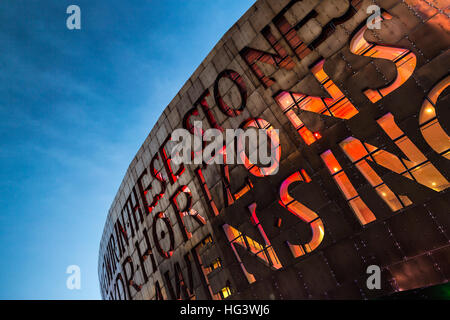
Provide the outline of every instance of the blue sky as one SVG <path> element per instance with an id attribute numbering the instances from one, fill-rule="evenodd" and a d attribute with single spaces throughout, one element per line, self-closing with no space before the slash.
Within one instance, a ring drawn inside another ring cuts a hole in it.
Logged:
<path id="1" fill-rule="evenodd" d="M 129 164 L 163 110 L 221 37 L 254 2 L 253 0 L 83 0 L 59 1 L 1 0 L 0 5 L 0 299 L 100 299 L 97 272 L 98 247 L 107 212 Z M 72 4 L 80 5 L 82 15 L 82 30 L 71 31 L 66 28 L 66 8 Z M 66 285 L 66 267 L 73 264 L 81 267 L 81 290 L 67 290 Z"/>

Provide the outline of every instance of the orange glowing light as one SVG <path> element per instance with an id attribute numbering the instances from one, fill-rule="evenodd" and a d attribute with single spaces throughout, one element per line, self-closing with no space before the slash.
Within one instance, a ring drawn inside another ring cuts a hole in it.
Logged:
<path id="1" fill-rule="evenodd" d="M 419 116 L 420 129 L 424 138 L 434 151 L 442 155 L 448 159 L 450 159 L 450 157 L 448 153 L 450 149 L 450 138 L 439 122 L 436 113 L 435 107 L 439 97 L 442 93 L 450 84 L 450 76 L 448 76 L 436 84 L 433 88 L 424 101 Z"/>
<path id="2" fill-rule="evenodd" d="M 222 293 L 223 299 L 224 299 L 228 298 L 231 294 L 231 291 L 229 287 L 226 287 L 221 290 L 221 295 Z"/>
<path id="3" fill-rule="evenodd" d="M 374 103 L 380 100 L 385 96 L 396 90 L 406 82 L 412 75 L 415 69 L 416 69 L 417 61 L 416 55 L 407 49 L 398 48 L 383 46 L 377 44 L 369 43 L 364 37 L 364 33 L 368 30 L 368 26 L 363 26 L 352 39 L 350 43 L 350 51 L 357 55 L 380 59 L 386 59 L 394 62 L 397 70 L 397 75 L 393 82 L 383 88 L 365 90 L 364 93 L 369 100 Z M 390 15 L 383 13 L 382 16 L 383 19 L 392 19 Z"/>
<path id="4" fill-rule="evenodd" d="M 286 242 L 294 258 L 299 257 L 314 250 L 322 243 L 324 236 L 324 226 L 322 220 L 318 217 L 317 213 L 313 211 L 301 203 L 292 198 L 288 191 L 290 185 L 297 183 L 309 183 L 311 180 L 305 181 L 300 172 L 296 172 L 288 177 L 282 184 L 280 188 L 280 204 L 293 214 L 305 222 L 309 224 L 312 232 L 312 238 L 308 243 L 301 245 L 297 245 Z"/>
<path id="5" fill-rule="evenodd" d="M 286 91 L 279 93 L 275 99 L 283 111 L 306 144 L 311 145 L 323 137 L 319 132 L 313 133 L 307 128 L 294 110 L 303 110 L 326 116 L 344 119 L 349 119 L 358 114 L 358 110 L 348 99 L 324 71 L 324 64 L 325 60 L 321 60 L 310 69 L 312 73 L 331 98 L 326 98 L 310 96 L 302 93 L 288 92 Z"/>
<path id="6" fill-rule="evenodd" d="M 340 173 L 335 173 L 342 170 L 342 168 L 337 160 L 333 154 L 331 150 L 328 150 L 320 155 L 323 161 L 332 175 L 335 181 L 342 193 L 349 202 L 349 204 L 352 209 L 362 225 L 369 223 L 376 220 L 376 218 L 372 212 L 360 197 L 358 193 L 344 171 Z"/>

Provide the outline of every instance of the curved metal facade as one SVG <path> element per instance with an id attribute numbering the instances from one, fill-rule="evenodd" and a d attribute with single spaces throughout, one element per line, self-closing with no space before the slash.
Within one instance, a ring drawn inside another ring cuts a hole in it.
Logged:
<path id="1" fill-rule="evenodd" d="M 449 9 L 447 1 L 395 0 L 360 1 L 338 0 L 259 0 L 223 37 L 165 110 L 131 163 L 109 212 L 100 245 L 98 269 L 103 299 L 238 299 L 371 298 L 399 291 L 448 282 L 450 274 L 450 226 L 448 197 L 449 159 L 448 75 L 450 34 Z M 194 120 L 201 120 L 205 128 L 234 129 L 251 120 L 278 128 L 281 154 L 279 170 L 275 175 L 267 175 L 256 167 L 240 165 L 173 165 L 168 155 L 171 133 L 178 128 L 190 129 Z M 367 8 L 375 3 L 382 9 L 381 29 L 369 29 Z M 381 269 L 380 288 L 369 288 L 367 270 L 373 264 Z"/>

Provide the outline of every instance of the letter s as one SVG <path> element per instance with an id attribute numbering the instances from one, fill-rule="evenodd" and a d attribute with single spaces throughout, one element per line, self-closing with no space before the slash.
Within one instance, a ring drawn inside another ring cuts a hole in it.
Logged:
<path id="1" fill-rule="evenodd" d="M 394 62 L 397 69 L 397 75 L 395 80 L 390 84 L 382 88 L 365 90 L 364 93 L 368 99 L 374 103 L 380 100 L 385 96 L 394 91 L 404 84 L 412 75 L 416 67 L 417 62 L 416 55 L 407 49 L 383 46 L 371 43 L 364 39 L 364 34 L 368 27 L 366 25 L 360 29 L 350 41 L 350 50 L 353 54 L 363 56 L 380 59 L 386 59 Z M 382 19 L 384 20 L 393 18 L 388 14 L 383 12 Z"/>
<path id="2" fill-rule="evenodd" d="M 312 240 L 308 243 L 303 245 L 294 245 L 288 242 L 287 244 L 295 258 L 299 257 L 316 249 L 322 241 L 324 237 L 324 226 L 322 221 L 316 213 L 291 197 L 288 192 L 288 189 L 290 185 L 296 182 L 308 183 L 312 181 L 303 169 L 301 172 L 296 172 L 287 178 L 282 184 L 280 188 L 280 204 L 296 216 L 310 225 L 312 232 Z"/>

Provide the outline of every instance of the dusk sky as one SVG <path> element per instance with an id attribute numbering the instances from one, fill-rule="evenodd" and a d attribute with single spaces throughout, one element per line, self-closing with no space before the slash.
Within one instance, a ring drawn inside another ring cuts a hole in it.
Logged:
<path id="1" fill-rule="evenodd" d="M 1 0 L 0 5 L 0 270 L 0 299 L 100 299 L 97 272 L 98 249 L 107 213 L 128 166 L 163 110 L 223 35 L 255 1 L 251 0 L 94 0 L 39 0 Z M 66 26 L 66 7 L 76 3 L 81 9 L 81 30 L 68 30 Z M 66 267 L 77 264 L 81 269 L 81 290 L 67 290 L 66 285 Z"/>

